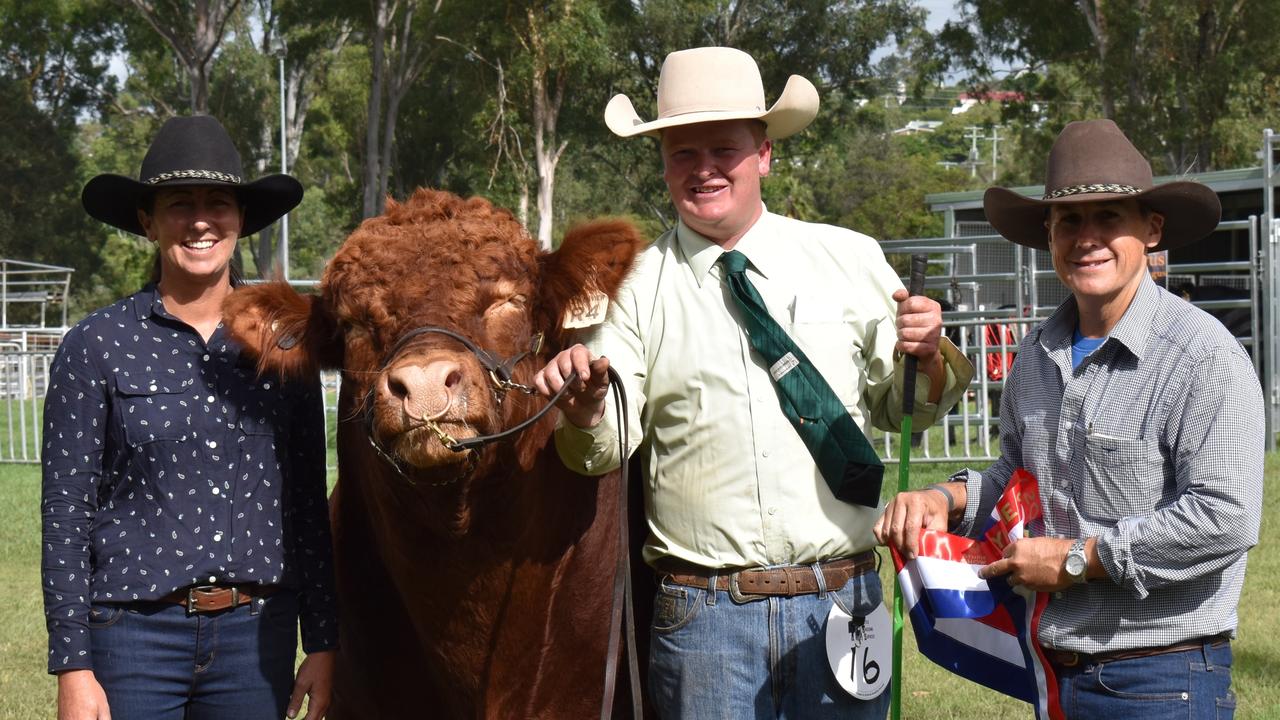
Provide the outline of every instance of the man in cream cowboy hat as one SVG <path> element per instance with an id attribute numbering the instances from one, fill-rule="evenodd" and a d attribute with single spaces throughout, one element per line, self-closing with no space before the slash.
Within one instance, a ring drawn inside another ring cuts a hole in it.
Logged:
<path id="1" fill-rule="evenodd" d="M 1056 273 L 1072 294 L 1053 315 L 1026 336 L 1010 372 L 1001 405 L 1001 458 L 987 470 L 958 472 L 940 493 L 929 490 L 898 495 L 877 524 L 877 535 L 912 555 L 920 527 L 964 533 L 975 531 L 975 518 L 986 518 L 1016 468 L 1028 468 L 1038 479 L 1044 520 L 982 572 L 1051 594 L 1038 637 L 1057 675 L 1063 712 L 1070 718 L 1172 717 L 1215 718 L 1236 705 L 1230 686 L 1231 648 L 1248 549 L 1258 541 L 1262 489 L 1264 436 L 1262 394 L 1248 354 L 1217 320 L 1157 286 L 1148 276 L 1145 253 L 1198 241 L 1217 226 L 1221 210 L 1216 194 L 1202 184 L 1183 181 L 1154 186 L 1150 166 L 1111 120 L 1069 123 L 1050 153 L 1044 197 L 1032 199 L 1002 188 L 989 188 L 983 201 L 989 221 L 1006 239 L 1051 254 Z"/>
<path id="2" fill-rule="evenodd" d="M 658 119 L 644 123 L 625 96 L 615 96 L 604 113 L 607 125 L 619 136 L 647 135 L 659 139 L 665 180 L 680 222 L 645 251 L 603 321 L 545 367 L 536 382 L 548 397 L 576 373 L 555 438 L 563 461 L 580 472 L 598 475 L 618 466 L 616 417 L 606 410 L 606 368 L 615 366 L 627 385 L 632 447 L 642 447 L 649 533 L 644 556 L 660 576 L 651 631 L 650 696 L 663 717 L 802 718 L 883 718 L 887 709 L 888 645 L 877 651 L 881 670 L 848 691 L 830 669 L 854 650 L 850 627 L 861 626 L 860 638 L 889 638 L 882 607 L 871 526 L 878 513 L 882 467 L 862 432 L 868 426 L 897 429 L 903 409 L 903 352 L 918 356 L 921 369 L 913 419 L 923 427 L 945 414 L 967 385 L 973 369 L 941 335 L 940 307 L 925 297 L 910 298 L 874 240 L 852 231 L 790 219 L 767 212 L 761 201 L 761 178 L 768 174 L 773 141 L 802 131 L 817 114 L 818 93 L 807 80 L 793 75 L 775 104 L 766 107 L 760 75 L 752 58 L 734 48 L 708 47 L 671 53 L 662 66 L 657 95 Z M 828 634 L 844 644 L 828 657 Z"/>

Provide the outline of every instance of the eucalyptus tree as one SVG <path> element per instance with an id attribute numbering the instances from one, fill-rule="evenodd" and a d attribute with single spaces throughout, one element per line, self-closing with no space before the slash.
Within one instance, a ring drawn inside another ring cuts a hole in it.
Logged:
<path id="1" fill-rule="evenodd" d="M 1037 118 L 1016 107 L 1026 125 L 1049 119 L 1045 134 L 1053 135 L 1067 119 L 1099 115 L 1116 120 L 1135 143 L 1166 173 L 1196 172 L 1222 167 L 1245 156 L 1223 129 L 1250 114 L 1274 114 L 1276 71 L 1280 69 L 1280 39 L 1273 30 L 1280 21 L 1280 0 L 1044 0 L 1032 4 L 1013 0 L 963 0 L 960 20 L 945 27 L 939 48 L 977 84 L 1004 83 L 1025 93 L 1028 103 L 1049 100 L 1048 109 Z M 1000 78 L 1010 68 L 1016 76 Z M 1262 118 L 1251 124 L 1261 128 Z"/>
<path id="2" fill-rule="evenodd" d="M 183 70 L 189 86 L 189 107 L 192 114 L 207 114 L 209 110 L 209 85 L 218 49 L 224 38 L 227 28 L 243 0 L 117 0 L 122 6 L 136 11 L 166 43 Z"/>

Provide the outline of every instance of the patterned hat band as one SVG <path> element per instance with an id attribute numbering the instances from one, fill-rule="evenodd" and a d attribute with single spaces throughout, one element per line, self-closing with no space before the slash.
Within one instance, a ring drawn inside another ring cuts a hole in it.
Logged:
<path id="1" fill-rule="evenodd" d="M 1063 187 L 1044 195 L 1043 200 L 1048 200 L 1081 194 L 1098 193 L 1125 194 L 1130 195 L 1140 194 L 1141 190 L 1131 185 L 1115 184 L 1084 184 Z"/>
<path id="2" fill-rule="evenodd" d="M 161 173 L 144 181 L 147 185 L 153 185 L 161 182 L 178 179 L 202 179 L 234 184 L 241 184 L 241 177 L 232 174 L 208 170 L 178 170 Z"/>

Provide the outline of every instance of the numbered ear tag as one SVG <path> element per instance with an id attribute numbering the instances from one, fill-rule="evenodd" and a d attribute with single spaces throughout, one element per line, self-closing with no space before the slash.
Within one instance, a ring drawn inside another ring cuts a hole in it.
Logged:
<path id="1" fill-rule="evenodd" d="M 562 324 L 564 329 L 570 329 L 590 327 L 599 324 L 605 320 L 609 302 L 608 296 L 599 292 L 591 292 L 584 298 L 578 298 L 569 305 L 565 312 Z"/>
<path id="2" fill-rule="evenodd" d="M 834 603 L 826 623 L 826 644 L 829 663 L 837 681 L 846 692 L 860 700 L 869 700 L 879 696 L 888 686 L 892 671 L 891 620 L 885 605 L 879 604 L 866 618 L 852 617 Z"/>

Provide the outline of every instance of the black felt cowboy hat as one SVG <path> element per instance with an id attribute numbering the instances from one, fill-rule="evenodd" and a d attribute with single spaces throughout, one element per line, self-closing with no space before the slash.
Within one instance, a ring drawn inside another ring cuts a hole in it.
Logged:
<path id="1" fill-rule="evenodd" d="M 1150 165 L 1112 120 L 1092 120 L 1069 123 L 1055 141 L 1048 160 L 1043 198 L 1030 198 L 1005 188 L 991 187 L 984 193 L 984 208 L 988 221 L 1002 236 L 1016 243 L 1040 250 L 1048 250 L 1048 234 L 1045 223 L 1049 206 L 1059 204 L 1132 198 L 1165 218 L 1161 241 L 1153 250 L 1165 250 L 1201 240 L 1219 224 L 1221 208 L 1217 194 L 1199 182 L 1177 181 L 1155 186 Z"/>
<path id="2" fill-rule="evenodd" d="M 137 180 L 116 174 L 101 174 L 91 179 L 82 190 L 82 204 L 89 215 L 110 225 L 138 235 L 146 234 L 136 214 L 144 198 L 160 188 L 178 186 L 216 186 L 234 189 L 245 214 L 240 236 L 247 237 L 267 226 L 297 206 L 303 195 L 303 188 L 297 180 L 286 174 L 269 175 L 249 183 L 244 182 L 240 156 L 231 139 L 220 123 L 211 116 L 172 117 L 161 127 L 143 159 Z"/>

